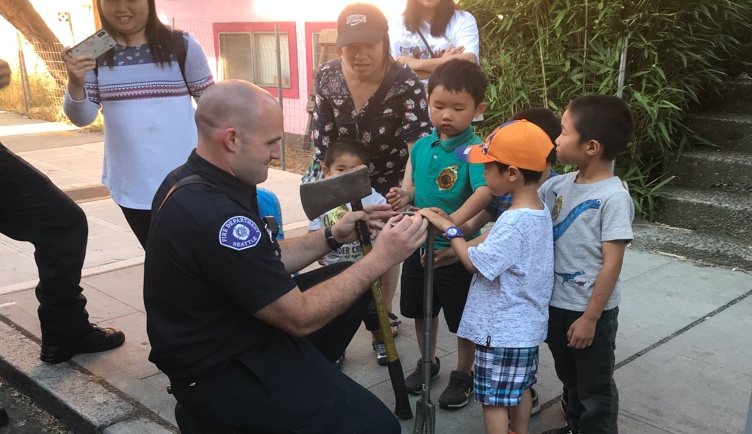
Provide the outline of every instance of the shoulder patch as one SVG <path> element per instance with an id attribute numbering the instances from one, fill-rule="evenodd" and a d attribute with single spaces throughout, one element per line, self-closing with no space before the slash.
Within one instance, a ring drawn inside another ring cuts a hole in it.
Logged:
<path id="1" fill-rule="evenodd" d="M 253 247 L 257 245 L 261 237 L 261 231 L 255 222 L 244 216 L 236 216 L 227 220 L 221 227 L 219 231 L 219 243 L 224 246 L 238 251 Z"/>

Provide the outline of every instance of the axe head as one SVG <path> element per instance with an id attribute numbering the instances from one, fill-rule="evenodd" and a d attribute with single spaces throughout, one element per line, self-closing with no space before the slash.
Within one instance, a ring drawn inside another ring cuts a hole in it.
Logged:
<path id="1" fill-rule="evenodd" d="M 369 172 L 367 166 L 360 166 L 352 171 L 339 175 L 300 185 L 301 204 L 305 213 L 309 220 L 314 220 L 326 212 L 342 205 L 363 199 L 371 194 L 371 188 Z"/>

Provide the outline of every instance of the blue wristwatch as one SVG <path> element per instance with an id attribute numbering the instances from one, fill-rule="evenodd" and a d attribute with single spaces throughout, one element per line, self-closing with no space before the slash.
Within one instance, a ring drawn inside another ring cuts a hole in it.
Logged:
<path id="1" fill-rule="evenodd" d="M 460 237 L 464 237 L 464 236 L 458 227 L 454 226 L 449 226 L 451 227 L 448 227 L 443 235 L 446 239 L 450 240 L 454 238 Z"/>

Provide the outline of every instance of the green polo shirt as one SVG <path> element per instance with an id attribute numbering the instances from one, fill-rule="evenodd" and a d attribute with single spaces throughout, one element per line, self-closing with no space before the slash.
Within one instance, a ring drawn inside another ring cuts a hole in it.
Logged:
<path id="1" fill-rule="evenodd" d="M 447 140 L 440 140 L 435 128 L 430 135 L 417 140 L 411 151 L 412 176 L 416 191 L 414 205 L 419 208 L 430 207 L 437 207 L 450 214 L 459 209 L 478 187 L 487 185 L 483 176 L 484 168 L 483 164 L 470 164 L 457 159 L 454 150 L 459 147 L 478 144 L 483 141 L 475 135 L 472 126 L 460 134 Z M 437 237 L 435 244 L 437 249 L 449 246 L 449 241 L 441 237 Z M 477 233 L 465 238 L 469 240 L 476 237 Z"/>

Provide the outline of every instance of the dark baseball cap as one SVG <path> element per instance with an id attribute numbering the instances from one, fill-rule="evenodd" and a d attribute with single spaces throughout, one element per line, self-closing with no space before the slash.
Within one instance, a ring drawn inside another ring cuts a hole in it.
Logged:
<path id="1" fill-rule="evenodd" d="M 337 30 L 338 34 L 336 44 L 338 48 L 354 43 L 377 43 L 381 41 L 384 35 L 388 33 L 388 23 L 386 18 L 382 11 L 375 5 L 364 3 L 354 3 L 345 7 L 340 14 L 337 23 Z"/>

